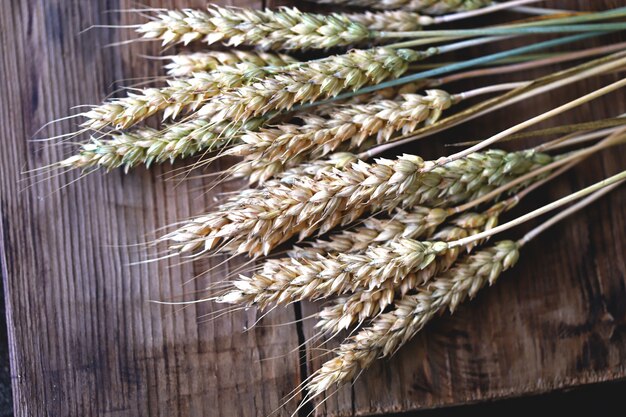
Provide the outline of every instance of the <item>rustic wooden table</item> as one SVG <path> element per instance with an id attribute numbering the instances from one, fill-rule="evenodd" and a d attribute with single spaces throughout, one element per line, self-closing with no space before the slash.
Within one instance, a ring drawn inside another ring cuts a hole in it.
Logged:
<path id="1" fill-rule="evenodd" d="M 100 101 L 126 78 L 160 75 L 160 63 L 139 58 L 138 54 L 156 54 L 159 48 L 151 42 L 104 49 L 104 45 L 129 38 L 131 32 L 99 28 L 78 34 L 92 24 L 118 25 L 136 21 L 135 15 L 115 11 L 136 6 L 134 1 L 27 0 L 16 2 L 6 0 L 0 14 L 2 53 L 0 60 L 0 132 L 0 262 L 5 287 L 16 416 L 239 416 L 268 415 L 304 377 L 319 366 L 318 351 L 306 346 L 306 361 L 299 362 L 298 343 L 311 334 L 311 323 L 276 326 L 312 312 L 313 306 L 294 306 L 272 313 L 254 330 L 242 332 L 257 316 L 251 311 L 229 314 L 212 321 L 201 319 L 216 308 L 207 302 L 178 311 L 147 301 L 177 299 L 221 279 L 228 271 L 187 281 L 221 259 L 178 265 L 178 260 L 135 266 L 126 265 L 153 253 L 132 246 L 159 227 L 201 212 L 226 185 L 207 195 L 200 190 L 201 180 L 178 182 L 162 180 L 171 167 L 91 175 L 55 193 L 74 178 L 71 174 L 39 181 L 21 172 L 58 160 L 64 149 L 28 141 L 35 136 L 50 136 L 73 130 L 73 120 L 60 122 L 35 135 L 44 122 L 68 115 L 72 106 Z M 361 415 L 427 408 L 535 393 L 626 376 L 626 187 L 557 226 L 525 249 L 520 264 L 497 284 L 455 314 L 438 319 L 393 359 L 382 362 L 324 404 L 319 413 L 332 416 Z M 430 157 L 440 152 L 445 141 L 483 137 L 616 79 L 612 76 L 589 81 L 521 104 L 451 131 L 413 149 Z M 626 167 L 626 152 L 623 147 L 596 157 L 526 201 L 531 208 Z M 617 92 L 550 122 L 556 124 L 613 116 L 626 112 L 624 92 Z M 624 5 L 623 0 L 581 1 L 552 1 L 557 6 L 607 8 Z M 151 7 L 203 7 L 205 0 L 152 0 Z M 262 1 L 238 1 L 237 5 L 262 6 Z M 282 413 L 288 415 L 295 407 L 291 403 Z"/>

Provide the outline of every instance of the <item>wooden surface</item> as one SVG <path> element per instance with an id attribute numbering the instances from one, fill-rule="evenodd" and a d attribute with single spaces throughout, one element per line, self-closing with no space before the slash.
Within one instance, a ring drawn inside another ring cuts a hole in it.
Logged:
<path id="1" fill-rule="evenodd" d="M 270 314 L 253 331 L 242 331 L 258 317 L 254 311 L 235 312 L 208 322 L 205 317 L 217 308 L 207 302 L 181 310 L 150 304 L 149 300 L 175 300 L 221 279 L 238 264 L 229 262 L 227 270 L 187 282 L 222 259 L 179 265 L 178 260 L 128 267 L 129 263 L 157 253 L 132 246 L 160 227 L 201 212 L 224 187 L 204 195 L 199 179 L 178 184 L 161 178 L 171 167 L 91 175 L 55 193 L 76 176 L 66 175 L 41 181 L 21 173 L 60 159 L 64 149 L 28 141 L 32 138 L 70 132 L 73 121 L 62 122 L 35 133 L 47 121 L 68 115 L 72 106 L 98 102 L 121 84 L 115 80 L 160 75 L 159 63 L 138 58 L 137 54 L 157 54 L 157 45 L 144 43 L 105 49 L 104 45 L 128 38 L 129 32 L 99 29 L 77 34 L 91 24 L 128 24 L 133 16 L 109 11 L 137 6 L 132 0 L 3 1 L 0 17 L 2 53 L 0 60 L 0 215 L 0 270 L 5 287 L 16 416 L 239 416 L 268 415 L 301 380 L 319 365 L 318 352 L 307 345 L 307 362 L 299 365 L 298 342 L 311 334 L 311 323 L 276 326 L 312 312 L 314 306 L 292 306 Z M 520 263 L 497 284 L 453 316 L 439 318 L 393 359 L 381 362 L 318 409 L 321 415 L 360 415 L 425 408 L 535 393 L 626 376 L 626 188 L 622 188 L 588 209 L 557 226 L 524 249 Z M 443 151 L 441 144 L 447 140 L 480 138 L 614 80 L 615 76 L 592 80 L 524 103 L 449 132 L 410 150 L 432 157 Z M 528 209 L 626 167 L 626 152 L 623 148 L 595 157 L 567 177 L 532 195 L 524 204 Z M 583 121 L 626 113 L 624 94 L 620 91 L 555 120 L 550 124 Z M 623 5 L 621 0 L 552 2 L 563 7 L 591 3 L 598 9 Z M 203 6 L 202 0 L 151 1 L 153 7 Z M 455 92 L 481 83 L 477 82 L 449 86 Z M 238 5 L 262 6 L 261 1 L 242 1 Z M 293 402 L 280 413 L 288 416 L 294 409 Z M 522 79 L 541 72 L 521 74 Z"/>

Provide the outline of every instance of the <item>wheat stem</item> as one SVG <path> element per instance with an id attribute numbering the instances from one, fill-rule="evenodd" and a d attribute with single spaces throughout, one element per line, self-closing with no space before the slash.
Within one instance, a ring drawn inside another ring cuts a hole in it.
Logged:
<path id="1" fill-rule="evenodd" d="M 626 180 L 621 180 L 609 185 L 605 186 L 587 197 L 586 198 L 562 211 L 557 214 L 525 234 L 522 238 L 518 240 L 518 243 L 521 247 L 555 224 L 563 219 L 585 207 L 620 186 L 624 184 Z"/>
<path id="2" fill-rule="evenodd" d="M 590 194 L 605 187 L 616 183 L 626 179 L 626 170 L 622 172 L 576 192 L 519 217 L 504 224 L 498 226 L 488 231 L 482 232 L 476 235 L 453 242 L 449 243 L 449 247 L 465 246 L 475 241 L 484 239 L 528 221 L 572 202 Z"/>
<path id="3" fill-rule="evenodd" d="M 549 136 L 557 134 L 568 134 L 566 142 L 568 143 L 575 138 L 568 135 L 579 132 L 592 131 L 603 128 L 611 128 L 603 130 L 603 132 L 611 131 L 615 128 L 617 128 L 626 124 L 626 115 L 622 115 L 617 117 L 573 124 L 569 124 L 514 134 L 502 140 L 504 142 L 521 139 Z M 543 152 L 547 150 L 570 145 L 562 145 L 563 138 L 559 138 L 552 141 L 546 142 L 533 148 Z M 479 140 L 474 141 L 456 142 L 448 146 L 457 146 L 462 147 L 469 146 L 482 142 Z M 600 137 L 604 135 L 593 132 L 594 138 Z"/>
<path id="4" fill-rule="evenodd" d="M 520 82 L 513 82 L 494 85 L 478 88 L 460 93 L 455 95 L 459 100 L 463 100 L 471 98 L 482 95 L 489 94 L 496 92 L 511 90 L 525 86 L 526 86 L 531 82 L 525 81 Z"/>
<path id="5" fill-rule="evenodd" d="M 600 138 L 605 136 L 608 134 L 615 132 L 618 128 L 610 128 L 595 132 L 591 132 L 586 134 L 576 135 L 563 141 L 553 141 L 554 143 L 546 144 L 550 146 L 540 147 L 546 151 L 559 149 L 576 145 Z"/>
<path id="6" fill-rule="evenodd" d="M 434 17 L 435 23 L 446 23 L 460 20 L 474 17 L 499 11 L 512 9 L 515 8 L 516 10 L 520 7 L 527 4 L 536 3 L 545 0 L 514 0 L 498 3 L 493 3 L 481 8 L 473 10 L 465 11 Z"/>
<path id="7" fill-rule="evenodd" d="M 564 17 L 548 18 L 526 23 L 511 24 L 479 29 L 468 29 L 471 31 L 495 31 L 492 33 L 504 32 L 511 30 L 521 29 L 521 31 L 528 30 L 531 32 L 535 29 L 539 29 L 537 33 L 544 31 L 548 33 L 555 28 L 570 25 L 583 24 L 596 21 L 621 17 L 626 16 L 626 7 L 609 10 L 600 12 L 571 15 Z M 432 38 L 434 42 L 439 42 L 445 39 L 452 40 L 462 39 L 471 36 L 471 34 L 464 35 L 460 33 L 447 35 L 444 33 L 452 31 L 439 31 L 429 30 L 428 33 L 435 34 Z M 397 44 L 402 47 L 410 47 L 416 45 L 421 45 L 425 43 L 429 43 L 428 39 L 416 39 Z M 621 30 L 618 25 L 608 24 L 607 28 L 613 27 L 617 30 Z M 425 33 L 415 34 L 412 36 L 421 37 L 425 37 Z M 547 28 L 544 26 L 553 26 Z M 394 36 L 395 34 L 389 35 Z"/>
<path id="8" fill-rule="evenodd" d="M 626 42 L 612 44 L 573 52 L 563 53 L 556 56 L 543 59 L 531 59 L 527 62 L 490 68 L 480 69 L 459 73 L 433 80 L 432 85 L 435 86 L 447 84 L 453 82 L 471 78 L 493 75 L 498 75 L 527 70 L 550 65 L 567 62 L 584 58 L 620 51 L 626 49 Z"/>
<path id="9" fill-rule="evenodd" d="M 567 111 L 580 106 L 586 103 L 626 86 L 626 78 L 618 81 L 567 103 L 551 110 L 534 117 L 507 129 L 483 141 L 460 152 L 448 156 L 442 157 L 437 160 L 435 165 L 444 165 L 459 158 L 461 158 L 485 148 L 510 135 L 525 129 Z M 617 61 L 617 65 L 626 63 L 626 59 Z"/>
<path id="10" fill-rule="evenodd" d="M 533 15 L 543 16 L 556 15 L 576 15 L 582 13 L 576 11 L 559 9 L 555 9 L 540 7 L 533 7 L 519 6 L 511 9 L 511 10 L 519 13 L 523 13 Z"/>

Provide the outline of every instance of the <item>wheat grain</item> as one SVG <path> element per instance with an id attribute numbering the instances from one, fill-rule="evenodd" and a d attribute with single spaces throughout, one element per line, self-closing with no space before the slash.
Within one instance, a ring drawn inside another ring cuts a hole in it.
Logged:
<path id="1" fill-rule="evenodd" d="M 301 239 L 311 235 L 316 231 L 324 233 L 337 225 L 350 223 L 368 211 L 391 210 L 396 207 L 409 207 L 419 204 L 433 206 L 447 206 L 475 198 L 536 167 L 545 165 L 553 159 L 549 156 L 531 151 L 511 152 L 492 150 L 482 153 L 476 153 L 443 166 L 433 168 L 433 161 L 426 162 L 414 155 L 405 155 L 395 160 L 379 159 L 374 164 L 358 161 L 344 168 L 324 172 L 316 178 L 309 176 L 292 177 L 289 183 L 274 180 L 257 190 L 248 190 L 225 203 L 214 212 L 196 218 L 160 239 L 169 242 L 170 250 L 182 253 L 200 250 L 209 251 L 219 246 L 221 250 L 234 253 L 248 253 L 254 256 L 266 254 L 279 244 L 298 234 Z"/>
<path id="2" fill-rule="evenodd" d="M 259 67 L 270 66 L 283 66 L 293 64 L 299 62 L 294 58 L 284 54 L 276 54 L 265 52 L 232 50 L 230 51 L 208 51 L 168 56 L 169 62 L 165 67 L 168 75 L 175 77 L 188 77 L 197 72 L 208 72 L 216 70 L 221 66 L 235 66 L 240 63 L 248 63 Z"/>
<path id="3" fill-rule="evenodd" d="M 501 273 L 514 265 L 519 258 L 519 244 L 512 241 L 503 241 L 467 257 L 420 289 L 417 294 L 408 294 L 396 301 L 394 309 L 377 317 L 367 328 L 361 330 L 338 348 L 337 356 L 322 365 L 307 385 L 309 392 L 312 396 L 319 395 L 335 384 L 342 384 L 354 378 L 362 370 L 370 366 L 378 357 L 391 355 L 423 328 L 432 318 L 447 309 L 453 312 L 459 304 L 467 298 L 473 298 L 480 289 L 487 283 L 491 285 L 497 280 Z"/>
<path id="4" fill-rule="evenodd" d="M 340 5 L 367 7 L 378 9 L 398 9 L 421 12 L 428 14 L 441 14 L 471 10 L 477 9 L 492 4 L 493 0 L 311 0 L 320 3 L 330 3 Z"/>
<path id="5" fill-rule="evenodd" d="M 137 30 L 145 39 L 161 40 L 163 45 L 182 43 L 186 44 L 200 40 L 209 44 L 220 42 L 230 46 L 252 45 L 267 49 L 297 49 L 324 48 L 352 45 L 375 39 L 378 31 L 413 31 L 421 29 L 421 25 L 431 23 L 431 18 L 404 11 L 354 14 L 349 15 L 336 13 L 326 15 L 302 12 L 295 8 L 282 8 L 278 11 L 219 7 L 212 4 L 206 11 L 193 9 L 171 10 L 158 13 L 152 20 L 140 26 Z"/>

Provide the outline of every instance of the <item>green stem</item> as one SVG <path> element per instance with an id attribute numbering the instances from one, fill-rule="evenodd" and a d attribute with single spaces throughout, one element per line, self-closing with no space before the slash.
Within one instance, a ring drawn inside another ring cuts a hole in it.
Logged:
<path id="1" fill-rule="evenodd" d="M 485 36 L 519 35 L 542 34 L 551 34 L 576 33 L 606 31 L 617 31 L 626 30 L 626 23 L 604 23 L 600 24 L 561 25 L 553 26 L 506 28 L 462 29 L 454 30 L 430 30 L 399 32 L 375 32 L 374 36 L 385 38 L 428 38 L 432 37 Z"/>
<path id="2" fill-rule="evenodd" d="M 516 12 L 534 15 L 541 15 L 539 16 L 547 15 L 574 14 L 579 13 L 570 10 L 550 9 L 549 8 L 537 7 L 518 6 L 511 9 Z"/>
<path id="3" fill-rule="evenodd" d="M 524 23 L 498 26 L 494 28 L 500 29 L 534 27 L 560 24 L 558 25 L 591 22 L 609 18 L 622 17 L 626 14 L 626 7 L 606 11 L 593 13 L 580 14 L 580 15 L 536 21 Z M 417 39 L 389 45 L 386 47 L 397 48 L 414 47 L 416 46 L 441 42 L 446 40 L 450 41 L 464 38 L 468 36 L 458 36 L 446 38 L 439 37 L 431 39 Z"/>
<path id="4" fill-rule="evenodd" d="M 454 74 L 434 80 L 439 85 L 445 84 L 469 78 L 492 75 L 498 75 L 541 67 L 599 55 L 607 54 L 626 49 L 626 42 L 621 43 L 601 46 L 578 51 L 562 53 L 544 54 L 542 58 L 538 54 L 532 55 L 524 55 L 513 57 L 493 63 L 494 64 L 506 63 L 506 61 L 526 61 L 509 65 L 486 68 L 482 68 L 465 72 Z"/>
<path id="5" fill-rule="evenodd" d="M 604 32 L 595 33 L 579 34 L 533 44 L 468 60 L 463 61 L 447 66 L 420 72 L 375 85 L 363 88 L 353 92 L 338 95 L 330 99 L 294 107 L 293 110 L 299 110 L 323 104 L 328 104 L 337 101 L 346 99 L 358 95 L 372 92 L 413 82 L 427 78 L 438 76 L 460 70 L 496 61 L 513 56 L 529 53 L 586 39 L 605 34 Z M 451 51 L 460 48 L 450 45 L 446 47 L 434 48 L 433 54 L 441 53 Z M 467 46 L 467 41 L 453 45 L 463 44 Z"/>

